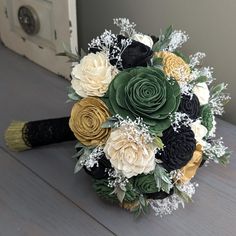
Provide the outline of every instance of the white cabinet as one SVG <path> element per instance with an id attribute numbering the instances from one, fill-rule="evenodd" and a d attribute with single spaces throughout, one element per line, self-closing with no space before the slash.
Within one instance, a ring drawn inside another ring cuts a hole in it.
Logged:
<path id="1" fill-rule="evenodd" d="M 76 0 L 0 0 L 0 36 L 3 43 L 12 50 L 20 54 L 25 56 L 36 63 L 54 72 L 67 78 L 69 78 L 70 70 L 70 65 L 67 58 L 55 56 L 56 54 L 63 51 L 63 44 L 64 44 L 71 48 L 73 51 L 78 48 L 76 6 Z"/>

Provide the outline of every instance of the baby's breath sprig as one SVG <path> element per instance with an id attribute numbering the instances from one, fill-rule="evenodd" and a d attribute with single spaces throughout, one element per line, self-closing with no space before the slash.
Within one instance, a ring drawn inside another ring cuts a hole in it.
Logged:
<path id="1" fill-rule="evenodd" d="M 132 120 L 128 117 L 125 119 L 118 115 L 114 116 L 118 119 L 118 122 L 116 122 L 115 127 L 123 127 L 124 129 L 124 134 L 127 136 L 128 140 L 133 141 L 138 144 L 142 145 L 145 144 L 152 143 L 154 138 L 150 133 L 149 128 L 146 124 L 143 123 L 143 119 L 140 117 L 139 117 L 134 120 Z"/>
<path id="2" fill-rule="evenodd" d="M 193 68 L 200 65 L 202 61 L 202 59 L 206 57 L 206 54 L 201 52 L 198 52 L 192 55 L 190 55 L 190 62 L 189 64 L 191 68 Z"/>
<path id="3" fill-rule="evenodd" d="M 114 24 L 120 28 L 120 34 L 128 37 L 132 37 L 136 32 L 135 28 L 136 26 L 137 25 L 133 22 L 130 22 L 130 20 L 126 18 L 114 18 L 113 20 Z"/>
<path id="4" fill-rule="evenodd" d="M 171 124 L 175 132 L 179 132 L 177 131 L 182 127 L 180 126 L 185 126 L 187 127 L 191 125 L 189 124 L 193 123 L 193 121 L 186 113 L 178 112 L 176 112 L 170 115 Z"/>
<path id="5" fill-rule="evenodd" d="M 163 50 L 165 51 L 166 50 L 172 52 L 176 50 L 177 48 L 181 48 L 184 43 L 189 39 L 189 37 L 186 33 L 185 31 L 178 30 L 174 30 L 169 37 L 169 41 L 170 40 L 167 47 Z"/>
<path id="6" fill-rule="evenodd" d="M 92 40 L 90 44 L 87 45 L 89 46 L 88 50 L 93 50 L 93 49 L 104 52 L 106 54 L 110 61 L 115 60 L 115 65 L 118 69 L 122 69 L 122 57 L 121 57 L 124 51 L 132 42 L 132 40 L 128 38 L 129 39 L 121 39 L 119 42 L 117 35 L 113 34 L 111 31 L 105 30 L 103 34 L 96 38 Z"/>
<path id="7" fill-rule="evenodd" d="M 210 140 L 206 145 L 204 148 L 203 153 L 205 158 L 209 160 L 213 160 L 216 163 L 220 163 L 224 165 L 228 164 L 229 162 L 229 158 L 231 153 L 228 151 L 228 147 L 225 146 L 223 142 L 223 138 L 221 136 L 221 138 L 214 140 Z"/>

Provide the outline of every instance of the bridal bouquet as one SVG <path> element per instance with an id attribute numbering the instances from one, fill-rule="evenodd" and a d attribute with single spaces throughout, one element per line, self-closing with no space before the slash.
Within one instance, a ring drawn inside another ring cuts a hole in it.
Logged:
<path id="1" fill-rule="evenodd" d="M 216 124 L 215 115 L 221 115 L 224 111 L 224 106 L 230 99 L 229 95 L 224 92 L 227 86 L 223 83 L 209 87 L 214 80 L 211 67 L 202 67 L 202 60 L 206 54 L 198 52 L 188 57 L 178 50 L 189 38 L 186 33 L 169 27 L 165 32 L 160 32 L 159 37 L 149 36 L 136 31 L 135 24 L 124 18 L 114 19 L 114 24 L 120 28 L 119 35 L 107 30 L 100 36 L 92 40 L 88 49 L 89 53 L 78 56 L 68 52 L 64 53 L 74 61 L 71 77 L 71 85 L 68 96 L 74 103 L 69 120 L 69 126 L 78 142 L 75 147 L 76 151 L 74 156 L 76 160 L 75 173 L 83 169 L 92 177 L 94 191 L 102 198 L 133 212 L 137 215 L 144 213 L 150 208 L 154 210 L 157 215 L 169 214 L 180 205 L 190 201 L 198 184 L 191 180 L 195 175 L 199 167 L 211 161 L 223 164 L 228 163 L 230 153 L 224 145 L 222 140 L 215 137 Z"/>
<path id="2" fill-rule="evenodd" d="M 82 167 L 93 179 L 93 188 L 100 197 L 117 204 L 138 214 L 146 212 L 149 206 L 159 215 L 170 213 L 177 208 L 179 204 L 190 201 L 197 185 L 191 182 L 199 167 L 206 161 L 210 160 L 224 164 L 228 162 L 229 154 L 221 139 L 215 139 L 215 131 L 216 127 L 215 116 L 223 113 L 223 107 L 230 97 L 224 93 L 226 85 L 220 84 L 208 89 L 214 79 L 212 75 L 212 67 L 201 67 L 201 61 L 205 54 L 199 52 L 189 57 L 182 54 L 178 49 L 187 41 L 188 37 L 185 32 L 174 30 L 170 27 L 157 38 L 140 33 L 135 30 L 135 25 L 125 18 L 114 19 L 114 24 L 121 28 L 118 35 L 106 30 L 102 35 L 91 41 L 88 54 L 83 56 L 79 62 L 74 65 L 71 75 L 72 77 L 69 98 L 76 101 L 72 109 L 69 125 L 78 141 L 75 157 L 77 161 L 74 172 L 78 172 Z"/>

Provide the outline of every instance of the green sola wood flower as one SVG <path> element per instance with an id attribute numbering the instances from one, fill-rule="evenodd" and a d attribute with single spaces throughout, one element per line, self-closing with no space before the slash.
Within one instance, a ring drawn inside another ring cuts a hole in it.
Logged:
<path id="1" fill-rule="evenodd" d="M 138 175 L 135 179 L 134 184 L 134 188 L 138 190 L 141 193 L 152 193 L 160 191 L 161 190 L 157 188 L 155 178 L 153 174 L 149 174 L 147 175 Z"/>
<path id="2" fill-rule="evenodd" d="M 109 86 L 107 104 L 113 114 L 118 114 L 124 118 L 128 117 L 134 120 L 135 118 L 139 117 L 143 118 L 143 122 L 150 127 L 151 131 L 156 133 L 161 132 L 170 126 L 170 122 L 169 115 L 177 110 L 180 102 L 180 88 L 177 82 L 173 79 L 169 78 L 167 79 L 164 74 L 160 69 L 152 67 L 137 67 L 122 71 L 116 76 Z"/>

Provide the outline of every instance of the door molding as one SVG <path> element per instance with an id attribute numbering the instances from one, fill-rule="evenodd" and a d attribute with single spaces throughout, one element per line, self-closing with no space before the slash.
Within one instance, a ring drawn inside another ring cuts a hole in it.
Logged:
<path id="1" fill-rule="evenodd" d="M 63 43 L 69 47 L 74 53 L 78 48 L 77 16 L 76 0 L 65 0 L 61 1 L 55 0 L 44 0 L 40 1 L 36 0 L 0 0 L 0 31 L 1 39 L 5 46 L 21 55 L 23 55 L 32 61 L 61 76 L 70 79 L 71 63 L 68 63 L 68 58 L 55 56 L 56 54 L 61 52 L 64 50 Z M 22 4 L 31 5 L 36 9 L 41 17 L 43 27 L 41 32 L 37 35 L 29 36 L 20 27 L 17 20 L 17 10 Z M 53 32 L 48 35 L 45 41 L 40 35 L 46 32 Z M 47 11 L 51 12 L 46 14 L 42 7 L 46 7 Z M 44 15 L 46 17 L 50 17 L 50 20 L 45 20 Z"/>

